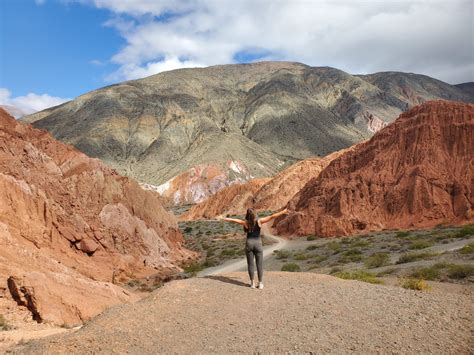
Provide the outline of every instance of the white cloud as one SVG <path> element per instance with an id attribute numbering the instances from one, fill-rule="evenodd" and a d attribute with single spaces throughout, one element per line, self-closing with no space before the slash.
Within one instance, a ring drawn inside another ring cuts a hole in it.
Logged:
<path id="1" fill-rule="evenodd" d="M 126 46 L 112 57 L 112 61 L 119 65 L 120 69 L 110 77 L 118 79 L 137 78 L 171 68 L 231 63 L 236 61 L 235 56 L 249 48 L 256 48 L 265 53 L 265 59 L 273 59 L 297 61 L 316 66 L 332 66 L 354 73 L 365 73 L 390 70 L 396 70 L 423 73 L 452 83 L 474 80 L 472 65 L 474 61 L 473 29 L 474 3 L 470 0 L 400 0 L 384 1 L 318 0 L 295 1 L 237 0 L 233 1 L 205 0 L 75 0 L 112 11 L 114 16 L 107 24 L 116 28 L 126 41 Z"/>
<path id="2" fill-rule="evenodd" d="M 17 109 L 19 113 L 21 113 L 25 115 L 29 114 L 46 109 L 46 108 L 58 105 L 62 103 L 70 100 L 70 99 L 51 96 L 46 94 L 39 95 L 34 93 L 29 93 L 24 96 L 11 97 L 11 93 L 8 89 L 4 88 L 0 88 L 0 105 L 10 106 Z"/>
<path id="3" fill-rule="evenodd" d="M 43 5 L 45 2 L 45 0 L 35 0 L 36 5 Z"/>

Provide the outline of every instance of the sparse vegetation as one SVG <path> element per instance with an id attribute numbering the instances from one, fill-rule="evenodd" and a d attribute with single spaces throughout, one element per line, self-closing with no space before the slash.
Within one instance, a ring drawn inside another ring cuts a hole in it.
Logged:
<path id="1" fill-rule="evenodd" d="M 281 271 L 292 272 L 299 272 L 300 270 L 300 266 L 298 264 L 294 263 L 287 263 L 282 266 Z"/>
<path id="2" fill-rule="evenodd" d="M 455 235 L 456 238 L 463 238 L 469 236 L 474 236 L 474 225 L 466 225 L 462 227 Z"/>
<path id="3" fill-rule="evenodd" d="M 409 275 L 413 278 L 427 280 L 435 280 L 440 278 L 441 270 L 442 268 L 434 266 L 429 267 L 421 268 L 415 270 Z"/>
<path id="4" fill-rule="evenodd" d="M 474 266 L 470 265 L 458 265 L 452 264 L 448 266 L 448 277 L 454 279 L 464 279 L 470 277 L 474 275 Z"/>
<path id="5" fill-rule="evenodd" d="M 383 284 L 383 281 L 379 279 L 373 274 L 369 272 L 361 270 L 356 270 L 351 272 L 349 271 L 342 271 L 334 273 L 334 276 L 338 277 L 342 279 L 352 280 L 356 280 L 374 284 Z"/>
<path id="6" fill-rule="evenodd" d="M 313 241 L 317 239 L 316 236 L 312 235 L 306 237 L 307 241 Z"/>
<path id="7" fill-rule="evenodd" d="M 369 268 L 375 268 L 388 265 L 390 260 L 389 254 L 387 253 L 377 253 L 373 254 L 365 260 L 365 265 Z"/>
<path id="8" fill-rule="evenodd" d="M 319 248 L 319 246 L 317 245 L 311 245 L 307 247 L 306 250 L 309 251 L 314 250 Z"/>
<path id="9" fill-rule="evenodd" d="M 286 259 L 290 257 L 291 255 L 291 253 L 287 251 L 282 250 L 278 250 L 276 253 L 276 259 Z"/>
<path id="10" fill-rule="evenodd" d="M 407 279 L 403 279 L 400 281 L 400 285 L 404 288 L 408 289 L 421 291 L 425 291 L 429 289 L 429 285 L 422 279 L 414 278 L 405 278 Z"/>
<path id="11" fill-rule="evenodd" d="M 395 236 L 399 238 L 404 238 L 409 236 L 410 234 L 410 232 L 406 231 L 399 231 L 397 232 L 396 232 Z"/>
<path id="12" fill-rule="evenodd" d="M 409 249 L 415 250 L 424 249 L 432 246 L 434 244 L 430 242 L 425 240 L 420 240 L 412 243 L 409 247 Z"/>
<path id="13" fill-rule="evenodd" d="M 460 253 L 463 254 L 473 254 L 474 252 L 474 243 L 469 243 L 471 244 L 466 245 L 462 248 L 460 249 Z"/>
<path id="14" fill-rule="evenodd" d="M 439 255 L 435 253 L 408 253 L 401 255 L 397 262 L 395 263 L 398 264 L 407 263 L 417 261 L 419 260 L 430 259 L 437 255 Z"/>

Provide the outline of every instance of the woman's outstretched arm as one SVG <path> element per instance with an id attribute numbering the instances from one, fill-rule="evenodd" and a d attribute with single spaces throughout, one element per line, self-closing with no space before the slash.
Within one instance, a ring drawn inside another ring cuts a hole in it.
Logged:
<path id="1" fill-rule="evenodd" d="M 266 223 L 284 214 L 288 213 L 288 211 L 285 207 L 285 209 L 279 212 L 273 214 L 269 216 L 261 218 L 259 218 L 259 223 L 262 224 Z"/>
<path id="2" fill-rule="evenodd" d="M 236 223 L 245 226 L 247 225 L 246 221 L 244 220 L 237 219 L 233 218 L 221 217 L 217 217 L 218 220 L 226 221 Z"/>

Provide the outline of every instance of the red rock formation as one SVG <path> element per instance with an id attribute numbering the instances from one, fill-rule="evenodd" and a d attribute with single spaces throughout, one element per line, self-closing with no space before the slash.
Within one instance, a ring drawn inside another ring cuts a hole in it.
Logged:
<path id="1" fill-rule="evenodd" d="M 474 138 L 474 105 L 447 101 L 431 101 L 418 106 L 403 114 L 392 124 L 381 130 L 371 139 L 336 159 L 316 178 L 310 181 L 287 205 L 292 212 L 276 224 L 278 233 L 290 235 L 303 235 L 314 234 L 322 236 L 347 235 L 385 229 L 414 228 L 431 227 L 441 223 L 463 223 L 473 220 Z"/>
<path id="2" fill-rule="evenodd" d="M 196 166 L 176 176 L 160 186 L 156 186 L 148 184 L 143 184 L 144 188 L 158 192 L 168 204 L 177 206 L 187 204 L 193 204 L 200 203 L 224 188 L 233 184 L 246 182 L 251 179 L 250 173 L 245 165 L 238 161 L 230 160 L 223 164 L 206 164 Z"/>
<path id="3" fill-rule="evenodd" d="M 223 189 L 202 203 L 195 205 L 186 213 L 179 218 L 185 220 L 192 220 L 206 218 L 212 218 L 222 214 L 236 214 L 240 215 L 244 214 L 247 208 L 252 207 L 259 211 L 273 210 L 277 210 L 286 205 L 291 198 L 311 179 L 317 176 L 331 161 L 345 152 L 354 148 L 355 146 L 333 153 L 323 158 L 310 158 L 297 162 L 270 179 L 255 179 L 243 184 L 235 184 Z"/>
<path id="4" fill-rule="evenodd" d="M 19 304 L 24 303 L 40 320 L 70 324 L 79 323 L 98 313 L 109 305 L 132 300 L 132 296 L 110 283 L 114 277 L 117 281 L 178 268 L 175 264 L 193 255 L 181 247 L 183 240 L 174 217 L 163 209 L 158 194 L 143 190 L 136 182 L 120 176 L 98 160 L 89 158 L 75 149 L 56 141 L 47 133 L 16 121 L 4 111 L 0 109 L 0 283 L 5 285 L 10 277 L 9 288 Z M 69 290 L 70 295 L 65 294 L 63 290 Z"/>

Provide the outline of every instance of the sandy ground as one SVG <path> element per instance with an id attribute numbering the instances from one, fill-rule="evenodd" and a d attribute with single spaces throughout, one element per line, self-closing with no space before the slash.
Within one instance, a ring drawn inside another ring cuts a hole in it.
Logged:
<path id="1" fill-rule="evenodd" d="M 34 341 L 16 348 L 14 352 L 39 353 L 141 353 L 176 352 L 180 353 L 279 352 L 379 353 L 472 353 L 474 349 L 473 334 L 474 308 L 472 294 L 425 292 L 406 290 L 398 287 L 374 285 L 355 281 L 345 281 L 324 274 L 268 272 L 265 276 L 264 290 L 251 289 L 246 285 L 246 273 L 234 273 L 170 282 L 144 299 L 132 305 L 123 305 L 109 309 L 77 331 Z"/>

